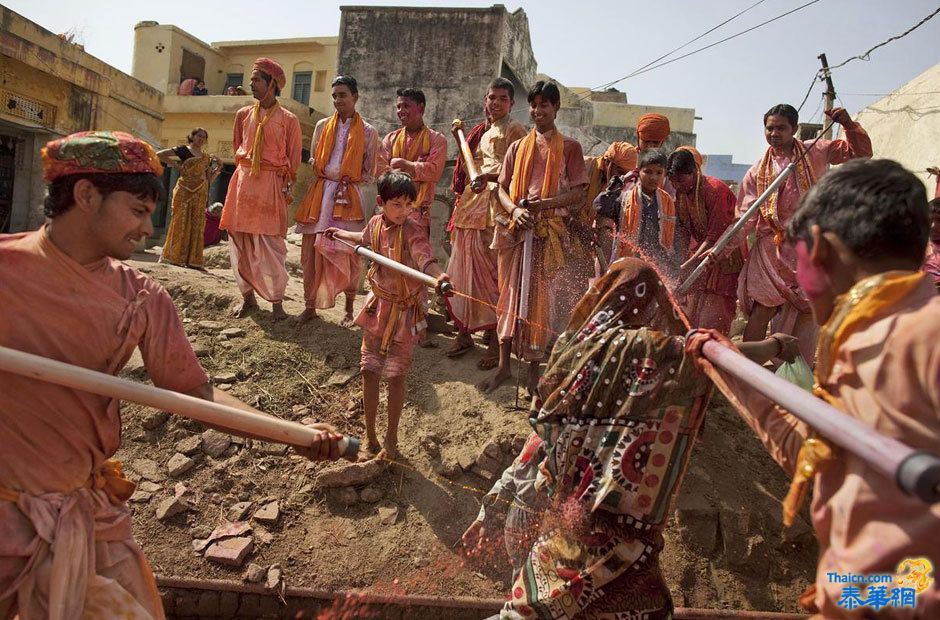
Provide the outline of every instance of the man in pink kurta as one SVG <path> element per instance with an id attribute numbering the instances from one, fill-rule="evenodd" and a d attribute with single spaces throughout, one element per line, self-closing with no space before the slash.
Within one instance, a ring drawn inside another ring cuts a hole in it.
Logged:
<path id="1" fill-rule="evenodd" d="M 404 88 L 397 91 L 396 112 L 402 126 L 386 135 L 382 141 L 381 160 L 379 165 L 378 174 L 390 169 L 404 172 L 413 178 L 418 188 L 418 196 L 414 206 L 415 212 L 413 216 L 424 228 L 430 236 L 430 210 L 434 199 L 436 185 L 443 173 L 447 155 L 447 144 L 445 136 L 424 124 L 424 115 L 426 100 L 423 91 L 413 88 Z"/>
<path id="2" fill-rule="evenodd" d="M 830 164 L 839 164 L 854 158 L 869 158 L 872 154 L 871 140 L 862 127 L 853 121 L 844 109 L 839 108 L 826 113 L 845 129 L 846 140 L 820 140 L 807 152 L 812 142 L 794 140 L 799 117 L 792 106 L 781 104 L 769 110 L 764 119 L 766 137 L 770 146 L 761 161 L 752 166 L 743 179 L 739 193 L 737 211 L 739 215 L 747 211 L 767 185 L 788 165 L 806 151 L 804 160 L 785 181 L 776 194 L 742 230 L 736 239 L 741 241 L 752 232 L 756 232 L 756 239 L 748 254 L 738 282 L 738 296 L 749 319 L 744 340 L 763 340 L 769 323 L 772 331 L 790 334 L 799 339 L 803 357 L 812 365 L 817 329 L 810 316 L 808 302 L 797 286 L 795 275 L 796 258 L 792 249 L 782 242 L 782 232 L 798 205 L 800 198 L 826 171 Z M 737 244 L 731 243 L 726 247 L 725 255 L 737 251 Z"/>
<path id="3" fill-rule="evenodd" d="M 921 182 L 897 163 L 886 160 L 850 162 L 822 178 L 796 214 L 787 231 L 797 253 L 797 276 L 817 321 L 823 322 L 816 371 L 816 394 L 863 425 L 915 449 L 937 454 L 940 436 L 940 299 L 928 277 L 917 271 L 927 239 L 928 220 L 926 198 Z M 814 430 L 728 373 L 718 370 L 738 405 L 737 410 L 788 474 L 809 469 L 813 487 L 811 514 L 820 549 L 815 585 L 801 600 L 811 603 L 806 608 L 827 618 L 872 617 L 876 609 L 863 604 L 852 612 L 845 605 L 846 586 L 857 586 L 863 602 L 874 598 L 874 584 L 841 581 L 830 576 L 887 574 L 900 575 L 905 560 L 926 556 L 933 565 L 934 579 L 940 562 L 940 504 L 930 505 L 898 489 L 897 482 L 881 473 L 869 461 L 835 446 L 830 457 L 805 461 L 799 450 Z M 884 603 L 879 618 L 940 618 L 940 591 L 935 584 L 916 595 L 916 608 Z M 786 504 L 796 514 L 799 504 Z M 896 580 L 887 590 L 903 585 Z"/>
<path id="4" fill-rule="evenodd" d="M 157 283 L 121 262 L 132 254 L 139 241 L 152 234 L 151 214 L 163 195 L 162 168 L 151 146 L 123 132 L 82 132 L 51 142 L 42 150 L 44 177 L 49 184 L 45 203 L 46 225 L 38 231 L 0 236 L 0 303 L 8 320 L 0 321 L 0 346 L 116 376 L 138 348 L 154 386 L 255 411 L 238 400 L 212 388 L 191 347 L 170 295 Z M 0 618 L 68 620 L 82 618 L 162 619 L 164 614 L 152 571 L 132 535 L 130 513 L 126 502 L 136 486 L 123 475 L 121 463 L 112 459 L 121 442 L 120 400 L 0 371 Z M 324 427 L 306 453 L 313 458 L 338 457 L 338 436 Z"/>
<path id="5" fill-rule="evenodd" d="M 469 179 L 461 159 L 455 171 L 453 188 L 457 197 L 452 221 L 453 248 L 447 270 L 455 289 L 473 298 L 453 297 L 447 299 L 448 310 L 458 329 L 458 336 L 447 354 L 453 357 L 473 348 L 471 333 L 482 330 L 495 330 L 496 324 L 495 308 L 499 295 L 497 276 L 496 252 L 492 247 L 495 214 L 503 212 L 497 196 L 497 183 L 508 146 L 526 135 L 525 127 L 510 117 L 515 92 L 510 81 L 497 77 L 491 84 L 484 99 L 486 120 L 469 132 L 467 137 L 479 175 L 476 179 Z M 498 361 L 498 344 L 495 334 L 491 334 L 490 349 L 477 365 L 482 369 L 494 368 Z"/>
<path id="6" fill-rule="evenodd" d="M 296 232 L 303 234 L 301 258 L 303 271 L 306 308 L 299 318 L 302 323 L 316 316 L 316 310 L 332 308 L 339 293 L 345 293 L 345 315 L 342 324 L 347 327 L 353 324 L 353 308 L 360 269 L 359 256 L 348 246 L 320 234 L 331 227 L 357 232 L 363 230 L 365 209 L 362 188 L 374 182 L 373 174 L 380 145 L 376 130 L 359 116 L 355 108 L 358 97 L 358 83 L 352 76 L 338 76 L 332 83 L 332 95 L 336 112 L 332 117 L 319 120 L 315 128 L 310 149 L 314 174 L 306 197 L 295 215 Z M 358 163 L 347 160 L 347 150 L 360 149 L 349 157 L 359 155 L 358 178 L 354 180 L 343 171 Z M 318 149 L 325 130 L 329 143 Z M 316 160 L 319 155 L 327 161 L 321 163 Z M 311 200 L 318 200 L 318 205 L 307 204 Z M 322 165 L 322 181 L 317 175 Z"/>
<path id="7" fill-rule="evenodd" d="M 533 128 L 527 136 L 513 143 L 507 151 L 499 177 L 500 184 L 516 205 L 501 224 L 498 219 L 492 247 L 496 249 L 499 290 L 497 309 L 497 332 L 500 342 L 499 362 L 494 375 L 479 385 L 485 391 L 492 391 L 509 377 L 509 361 L 514 341 L 519 356 L 530 362 L 528 388 L 534 394 L 541 362 L 550 341 L 563 330 L 576 300 L 569 291 L 588 287 L 586 282 L 578 282 L 565 256 L 569 241 L 570 210 L 583 202 L 588 179 L 580 143 L 561 134 L 555 126 L 555 118 L 560 107 L 560 92 L 553 82 L 537 81 L 527 95 Z M 531 274 L 522 274 L 525 240 L 529 228 L 532 232 L 531 257 Z M 528 276 L 529 285 L 527 316 L 520 316 L 520 282 Z"/>
<path id="8" fill-rule="evenodd" d="M 229 184 L 220 226 L 229 232 L 232 269 L 244 301 L 234 310 L 235 316 L 244 316 L 256 306 L 255 293 L 272 303 L 275 321 L 286 317 L 282 305 L 288 277 L 285 264 L 286 254 L 287 210 L 291 197 L 291 187 L 300 164 L 302 148 L 302 133 L 297 116 L 278 105 L 276 97 L 287 83 L 283 70 L 274 60 L 262 58 L 256 61 L 251 76 L 251 90 L 258 103 L 240 109 L 236 114 L 233 132 L 233 147 L 235 151 L 236 170 Z"/>

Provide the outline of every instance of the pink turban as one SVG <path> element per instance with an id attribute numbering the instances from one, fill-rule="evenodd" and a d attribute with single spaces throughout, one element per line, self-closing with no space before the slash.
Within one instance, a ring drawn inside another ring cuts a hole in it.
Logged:
<path id="1" fill-rule="evenodd" d="M 276 61 L 270 58 L 263 57 L 257 59 L 252 66 L 252 70 L 259 70 L 272 77 L 275 83 L 280 89 L 284 89 L 286 85 L 286 75 L 281 65 Z"/>
<path id="2" fill-rule="evenodd" d="M 655 113 L 648 113 L 639 118 L 636 129 L 638 137 L 641 140 L 658 142 L 666 140 L 670 133 L 670 124 L 668 118 L 663 115 Z"/>

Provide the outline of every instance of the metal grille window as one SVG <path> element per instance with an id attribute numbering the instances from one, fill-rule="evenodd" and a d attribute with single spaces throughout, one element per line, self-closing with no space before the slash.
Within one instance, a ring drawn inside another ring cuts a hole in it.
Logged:
<path id="1" fill-rule="evenodd" d="M 312 72 L 295 72 L 293 79 L 292 99 L 309 106 Z"/>
<path id="2" fill-rule="evenodd" d="M 25 119 L 46 127 L 54 127 L 56 116 L 56 106 L 33 99 L 5 89 L 0 89 L 0 103 L 3 107 L 3 112 L 9 115 Z"/>

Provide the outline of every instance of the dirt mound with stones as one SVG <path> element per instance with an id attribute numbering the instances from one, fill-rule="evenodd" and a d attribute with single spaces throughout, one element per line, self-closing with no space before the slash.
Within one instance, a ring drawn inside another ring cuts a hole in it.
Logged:
<path id="1" fill-rule="evenodd" d="M 500 597 L 508 591 L 509 568 L 497 547 L 489 564 L 464 563 L 454 546 L 479 509 L 479 501 L 529 433 L 525 411 L 514 409 L 515 387 L 506 385 L 491 395 L 483 395 L 473 386 L 483 375 L 475 366 L 482 348 L 454 361 L 442 355 L 452 336 L 433 334 L 437 349 L 416 349 L 400 431 L 401 461 L 384 466 L 311 463 L 278 445 L 230 437 L 187 420 L 133 405 L 124 405 L 124 443 L 117 456 L 140 486 L 131 501 L 137 538 L 158 574 L 266 583 L 272 589 L 288 585 L 325 589 L 368 589 L 417 595 Z M 661 563 L 678 606 L 797 611 L 796 598 L 811 581 L 817 548 L 804 516 L 789 531 L 782 527 L 780 505 L 788 480 L 732 410 L 716 397 L 666 534 Z M 363 437 L 359 369 L 359 331 L 340 328 L 340 308 L 321 312 L 321 318 L 306 325 L 272 322 L 268 304 L 246 320 L 229 319 L 227 309 L 237 298 L 225 245 L 207 250 L 209 271 L 201 272 L 155 263 L 153 254 L 138 254 L 131 263 L 163 284 L 174 297 L 197 355 L 216 385 L 272 415 L 297 422 L 307 418 L 332 423 L 344 433 Z M 295 316 L 303 308 L 302 287 L 297 277 L 299 248 L 290 243 L 288 262 L 293 273 L 284 309 Z M 146 373 L 136 356 L 123 374 L 144 381 Z M 384 394 L 379 411 L 380 434 L 384 418 Z"/>

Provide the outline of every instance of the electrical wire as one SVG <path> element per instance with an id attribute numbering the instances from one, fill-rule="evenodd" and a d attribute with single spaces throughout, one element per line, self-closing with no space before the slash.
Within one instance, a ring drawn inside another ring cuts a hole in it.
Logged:
<path id="1" fill-rule="evenodd" d="M 829 67 L 830 71 L 840 68 L 854 60 L 870 61 L 870 55 L 873 51 L 890 43 L 906 36 L 940 13 L 940 6 L 934 12 L 924 18 L 919 22 L 901 34 L 891 37 L 869 49 L 861 55 L 853 56 L 836 65 Z"/>
<path id="2" fill-rule="evenodd" d="M 819 81 L 820 77 L 818 73 L 814 74 L 814 75 L 809 87 L 806 92 L 805 96 L 800 104 L 797 108 L 798 114 L 802 109 L 809 97 L 817 81 Z"/>

